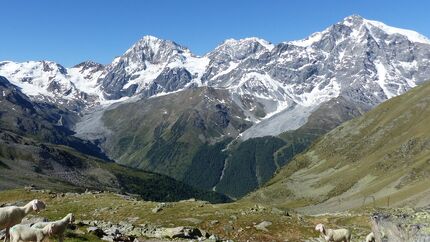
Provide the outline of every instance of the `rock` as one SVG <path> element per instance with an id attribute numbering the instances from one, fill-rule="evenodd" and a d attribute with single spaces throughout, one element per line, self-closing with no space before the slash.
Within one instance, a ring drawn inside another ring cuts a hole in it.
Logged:
<path id="1" fill-rule="evenodd" d="M 420 209 L 409 209 L 405 208 L 392 210 L 386 210 L 373 214 L 372 219 L 372 230 L 375 236 L 377 242 L 386 241 L 401 242 L 424 241 L 430 241 L 430 207 Z"/>
<path id="2" fill-rule="evenodd" d="M 103 236 L 101 239 L 105 241 L 113 242 L 114 241 L 114 237 L 111 235 L 106 235 L 108 236 Z"/>
<path id="3" fill-rule="evenodd" d="M 234 231 L 234 227 L 230 224 L 226 225 L 225 226 L 224 224 L 223 229 L 226 233 L 230 233 Z"/>
<path id="4" fill-rule="evenodd" d="M 143 235 L 144 233 L 144 229 L 139 227 L 135 227 L 129 234 L 135 237 L 139 237 Z"/>
<path id="5" fill-rule="evenodd" d="M 200 230 L 201 234 L 201 238 L 206 239 L 210 237 L 211 236 L 208 232 L 204 230 Z"/>
<path id="6" fill-rule="evenodd" d="M 137 217 L 130 217 L 132 218 L 128 218 L 128 221 L 131 223 L 135 223 L 141 218 Z"/>
<path id="7" fill-rule="evenodd" d="M 120 232 L 118 228 L 116 227 L 110 227 L 112 228 L 105 229 L 103 230 L 105 234 L 109 235 L 113 235 L 111 236 L 115 235 L 120 234 Z"/>
<path id="8" fill-rule="evenodd" d="M 283 215 L 285 214 L 285 211 L 282 210 L 277 208 L 272 208 L 271 211 L 272 214 Z"/>
<path id="9" fill-rule="evenodd" d="M 209 223 L 212 225 L 220 224 L 219 223 L 219 221 L 217 220 L 213 220 Z"/>
<path id="10" fill-rule="evenodd" d="M 103 230 L 97 227 L 93 226 L 89 227 L 88 226 L 87 231 L 88 233 L 93 234 L 100 238 L 101 238 L 105 235 L 106 235 Z"/>
<path id="11" fill-rule="evenodd" d="M 158 205 L 154 208 L 152 210 L 153 213 L 157 213 L 163 210 L 163 208 L 165 208 L 167 206 L 166 203 L 161 203 L 157 204 Z"/>
<path id="12" fill-rule="evenodd" d="M 32 191 L 36 190 L 36 187 L 32 184 L 28 186 L 25 186 L 24 189 L 26 191 Z"/>
<path id="13" fill-rule="evenodd" d="M 211 241 L 217 241 L 220 239 L 215 235 L 211 235 L 208 239 Z"/>
<path id="14" fill-rule="evenodd" d="M 256 225 L 253 226 L 258 230 L 259 230 L 263 231 L 268 232 L 268 231 L 267 227 L 273 224 L 271 223 L 273 222 L 268 221 L 264 221 Z"/>
<path id="15" fill-rule="evenodd" d="M 161 209 L 163 208 L 157 207 L 156 207 L 152 209 L 152 213 L 157 213 L 163 210 Z"/>
<path id="16" fill-rule="evenodd" d="M 202 234 L 200 230 L 196 228 L 186 227 L 180 226 L 182 227 L 168 228 L 163 228 L 157 229 L 155 234 L 157 238 L 168 238 L 172 239 L 176 238 L 191 239 L 197 239 L 202 236 Z"/>

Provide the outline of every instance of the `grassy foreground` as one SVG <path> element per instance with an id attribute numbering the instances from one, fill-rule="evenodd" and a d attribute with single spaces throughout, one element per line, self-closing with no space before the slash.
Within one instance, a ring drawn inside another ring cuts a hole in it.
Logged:
<path id="1" fill-rule="evenodd" d="M 25 202 L 35 198 L 43 200 L 47 204 L 47 208 L 39 214 L 33 214 L 29 216 L 39 216 L 54 220 L 61 218 L 69 212 L 73 212 L 76 216 L 77 221 L 82 220 L 96 220 L 109 221 L 115 224 L 122 222 L 127 222 L 135 225 L 148 224 L 164 227 L 190 226 L 202 229 L 223 239 L 231 239 L 235 241 L 302 241 L 315 239 L 319 236 L 314 230 L 316 223 L 325 223 L 329 228 L 348 227 L 353 231 L 354 241 L 363 238 L 370 230 L 369 213 L 350 213 L 320 216 L 302 216 L 289 210 L 244 202 L 238 202 L 226 204 L 210 204 L 206 202 L 190 200 L 166 203 L 162 210 L 156 213 L 152 211 L 159 203 L 126 198 L 113 193 L 87 194 L 37 192 L 19 189 L 0 192 L 0 204 L 19 202 Z M 97 237 L 86 233 L 86 228 L 82 228 L 72 231 L 68 231 L 66 241 L 100 241 Z M 267 231 L 257 230 L 254 226 L 264 221 L 268 221 L 273 224 L 267 227 Z"/>

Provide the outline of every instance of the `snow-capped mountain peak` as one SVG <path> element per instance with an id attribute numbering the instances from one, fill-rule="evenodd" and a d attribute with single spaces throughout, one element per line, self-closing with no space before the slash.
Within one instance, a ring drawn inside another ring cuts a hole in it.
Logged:
<path id="1" fill-rule="evenodd" d="M 0 62 L 0 74 L 5 76 L 31 96 L 45 96 L 64 101 L 72 99 L 81 100 L 83 96 L 90 95 L 85 100 L 93 100 L 97 103 L 107 100 L 121 100 L 125 98 L 140 95 L 147 97 L 166 94 L 197 86 L 209 86 L 228 90 L 250 120 L 263 123 L 270 119 L 273 124 L 276 117 L 289 117 L 295 114 L 296 120 L 289 122 L 294 124 L 287 127 L 281 123 L 289 124 L 286 120 L 282 119 L 276 128 L 265 126 L 269 131 L 265 130 L 265 134 L 276 134 L 285 130 L 299 127 L 316 107 L 327 101 L 340 96 L 350 101 L 370 108 L 387 99 L 403 93 L 418 84 L 430 78 L 430 41 L 425 37 L 413 31 L 395 28 L 376 21 L 365 19 L 357 15 L 352 15 L 329 27 L 302 40 L 284 42 L 274 45 L 260 38 L 229 39 L 202 57 L 194 56 L 190 50 L 172 41 L 160 39 L 153 36 L 145 36 L 134 44 L 122 55 L 114 59 L 111 64 L 105 66 L 91 62 L 84 62 L 68 69 L 51 62 L 28 62 L 22 63 Z"/>
<path id="2" fill-rule="evenodd" d="M 376 21 L 372 20 L 364 20 L 364 22 L 369 29 L 373 28 L 377 28 L 381 30 L 382 30 L 389 35 L 399 34 L 407 38 L 411 41 L 413 42 L 426 44 L 430 44 L 430 40 L 426 37 L 422 35 L 415 31 L 393 27 L 387 25 L 381 22 Z"/>
<path id="3" fill-rule="evenodd" d="M 363 35 L 364 31 L 369 31 L 367 32 L 373 33 L 373 31 L 379 32 L 379 37 L 383 32 L 383 34 L 392 36 L 396 35 L 400 35 L 412 42 L 426 44 L 430 44 L 430 40 L 426 37 L 414 31 L 405 29 L 398 28 L 390 26 L 378 21 L 366 19 L 358 15 L 352 15 L 345 18 L 341 21 L 336 24 L 330 26 L 324 30 L 320 32 L 316 32 L 312 34 L 308 37 L 301 40 L 297 40 L 285 42 L 284 43 L 302 47 L 309 47 L 318 42 L 322 40 L 325 36 L 330 35 L 334 33 L 339 34 L 339 26 L 344 26 L 348 27 L 349 31 L 346 37 L 357 38 Z"/>

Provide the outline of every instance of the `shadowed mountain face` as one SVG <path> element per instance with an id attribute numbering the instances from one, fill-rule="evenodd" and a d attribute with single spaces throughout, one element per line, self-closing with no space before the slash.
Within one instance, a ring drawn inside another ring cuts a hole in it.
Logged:
<path id="1" fill-rule="evenodd" d="M 223 151 L 230 140 L 235 137 L 249 126 L 250 122 L 244 121 L 245 117 L 242 110 L 232 101 L 228 91 L 203 87 L 188 90 L 180 93 L 146 99 L 136 102 L 121 105 L 104 113 L 103 121 L 107 128 L 112 132 L 103 143 L 103 147 L 112 158 L 116 159 L 119 163 L 163 173 L 181 180 L 195 181 L 193 185 L 201 185 L 205 188 L 210 188 L 215 185 L 220 176 L 224 165 Z M 202 177 L 198 174 L 204 170 L 209 177 Z M 213 157 L 205 155 L 210 149 L 213 153 Z M 205 185 L 200 184 L 200 179 L 207 181 Z"/>
<path id="2" fill-rule="evenodd" d="M 48 188 L 60 191 L 81 190 L 90 189 L 132 193 L 139 195 L 144 199 L 162 201 L 172 201 L 192 198 L 196 198 L 213 202 L 225 202 L 229 200 L 227 197 L 213 192 L 204 192 L 160 174 L 135 170 L 118 165 L 107 159 L 98 147 L 86 141 L 81 140 L 73 136 L 73 132 L 66 126 L 77 116 L 65 110 L 58 109 L 50 105 L 36 103 L 30 100 L 15 86 L 9 83 L 7 79 L 0 77 L 0 137 L 0 189 L 9 189 L 32 184 L 42 188 Z"/>
<path id="3" fill-rule="evenodd" d="M 310 205 L 302 210 L 312 213 L 326 212 L 343 210 L 362 206 L 366 201 L 378 206 L 402 206 L 407 204 L 411 206 L 425 206 L 429 204 L 430 144 L 430 132 L 428 123 L 430 118 L 430 98 L 428 94 L 430 90 L 430 83 L 417 87 L 409 92 L 384 103 L 360 117 L 345 123 L 325 135 L 306 152 L 296 157 L 277 174 L 265 187 L 250 195 L 248 199 L 273 203 Z"/>
<path id="4" fill-rule="evenodd" d="M 37 140 L 41 142 L 46 142 L 61 145 L 66 145 L 81 151 L 83 153 L 105 159 L 106 157 L 99 147 L 87 141 L 79 139 L 73 136 L 74 132 L 70 128 L 78 118 L 76 114 L 65 109 L 61 109 L 50 104 L 34 102 L 21 92 L 19 88 L 13 85 L 5 78 L 0 76 L 0 123 L 2 131 L 8 131 Z"/>

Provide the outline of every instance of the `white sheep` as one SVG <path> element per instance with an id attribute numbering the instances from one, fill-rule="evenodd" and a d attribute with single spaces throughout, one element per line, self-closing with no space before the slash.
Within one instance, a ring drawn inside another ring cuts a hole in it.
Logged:
<path id="1" fill-rule="evenodd" d="M 11 242 L 27 241 L 42 242 L 46 237 L 51 235 L 56 225 L 52 223 L 47 225 L 42 229 L 32 228 L 27 225 L 18 224 L 18 225 L 13 226 L 10 230 L 10 236 Z"/>
<path id="2" fill-rule="evenodd" d="M 59 241 L 61 242 L 64 241 L 64 233 L 67 227 L 67 225 L 74 222 L 74 215 L 71 213 L 69 213 L 62 219 L 52 222 L 39 222 L 32 225 L 31 227 L 34 228 L 42 229 L 43 228 L 49 224 L 55 224 L 55 226 L 52 231 L 52 235 L 56 235 L 59 237 Z"/>
<path id="3" fill-rule="evenodd" d="M 366 240 L 364 241 L 369 242 L 375 242 L 375 237 L 373 232 L 369 233 L 366 237 Z"/>
<path id="4" fill-rule="evenodd" d="M 323 224 L 318 224 L 317 226 L 316 224 L 315 230 L 319 231 L 323 236 L 326 241 L 339 242 L 350 242 L 351 238 L 351 234 L 350 230 L 346 229 L 325 229 L 325 228 Z"/>
<path id="5" fill-rule="evenodd" d="M 9 229 L 13 226 L 17 224 L 21 223 L 22 219 L 28 214 L 33 211 L 37 212 L 45 208 L 45 204 L 41 201 L 36 199 L 28 203 L 24 206 L 20 207 L 16 206 L 11 206 L 0 208 L 0 230 L 2 229 L 6 229 L 5 234 L 5 238 L 4 240 L 5 242 L 9 240 Z"/>

